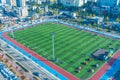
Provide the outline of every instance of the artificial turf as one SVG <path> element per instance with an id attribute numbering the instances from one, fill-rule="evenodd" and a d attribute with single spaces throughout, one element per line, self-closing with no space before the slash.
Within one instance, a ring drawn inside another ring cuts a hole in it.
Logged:
<path id="1" fill-rule="evenodd" d="M 90 61 L 85 60 L 87 59 L 90 58 L 92 53 L 93 53 L 100 48 L 103 48 L 109 50 L 110 47 L 115 49 L 114 53 L 118 49 L 120 45 L 120 41 L 105 37 L 90 33 L 91 32 L 86 32 L 82 30 L 79 30 L 75 28 L 66 26 L 61 24 L 51 23 L 46 23 L 30 28 L 26 28 L 23 30 L 18 30 L 14 32 L 14 39 L 24 45 L 33 50 L 40 55 L 46 58 L 47 59 L 52 61 L 52 40 L 51 33 L 54 32 L 55 40 L 55 56 L 58 60 L 58 62 L 55 62 L 53 61 L 55 64 L 61 67 L 69 72 L 73 74 L 77 77 L 82 79 L 86 79 L 90 77 L 93 73 L 89 72 L 88 72 L 91 68 L 96 70 L 94 71 L 97 71 L 99 67 L 100 68 L 105 61 L 99 60 L 93 58 L 92 57 Z M 75 71 L 77 67 L 78 67 L 81 66 L 82 68 L 81 72 L 77 73 Z M 97 68 L 94 67 L 95 64 L 99 64 L 100 66 Z M 87 65 L 81 64 L 85 61 L 88 63 Z M 12 37 L 10 34 L 8 35 L 11 37 Z M 108 47 L 110 43 L 110 45 L 112 46 Z"/>

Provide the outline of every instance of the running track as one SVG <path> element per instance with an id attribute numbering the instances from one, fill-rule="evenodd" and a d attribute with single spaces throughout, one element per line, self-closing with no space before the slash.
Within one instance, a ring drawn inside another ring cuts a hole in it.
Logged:
<path id="1" fill-rule="evenodd" d="M 52 68 L 66 77 L 70 80 L 80 80 L 77 78 L 73 75 L 69 73 L 63 69 L 51 62 L 42 57 L 33 51 L 29 49 L 23 45 L 12 39 L 7 36 L 7 33 L 3 33 L 5 34 L 2 34 L 2 36 L 11 42 L 18 46 L 22 49 L 30 54 L 39 60 L 43 62 Z"/>
<path id="2" fill-rule="evenodd" d="M 29 53 L 33 56 L 42 61 L 46 64 L 50 66 L 52 68 L 60 73 L 66 77 L 70 80 L 80 80 L 71 74 L 65 71 L 65 70 L 61 68 L 49 61 L 39 55 L 26 47 L 25 46 L 10 38 L 6 35 L 8 33 L 4 33 L 2 36 L 10 41 L 20 47 L 24 50 Z M 119 56 L 120 58 L 120 50 L 118 50 L 112 57 L 109 61 L 107 61 L 94 75 L 88 80 L 99 80 L 106 71 L 106 70 L 110 68 L 110 67 L 115 61 L 115 59 L 116 61 Z"/>
<path id="3" fill-rule="evenodd" d="M 107 70 L 109 69 L 111 65 L 115 62 L 115 59 L 116 61 L 119 56 L 120 58 L 120 50 L 118 50 L 112 57 L 109 61 L 107 61 L 95 74 L 88 80 L 100 80 L 100 79 L 102 76 L 106 71 Z"/>

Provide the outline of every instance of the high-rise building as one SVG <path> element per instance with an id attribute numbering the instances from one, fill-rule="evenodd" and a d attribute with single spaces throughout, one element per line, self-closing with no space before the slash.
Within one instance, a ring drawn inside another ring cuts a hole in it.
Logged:
<path id="1" fill-rule="evenodd" d="M 16 6 L 16 1 L 14 0 L 6 0 L 6 4 L 13 6 Z"/>
<path id="2" fill-rule="evenodd" d="M 87 0 L 61 0 L 61 3 L 66 6 L 74 6 L 79 7 L 85 4 L 86 2 L 87 4 Z"/>
<path id="3" fill-rule="evenodd" d="M 6 0 L 0 0 L 0 3 L 5 4 L 6 2 Z"/>
<path id="4" fill-rule="evenodd" d="M 92 0 L 92 2 L 97 2 L 97 0 Z"/>
<path id="5" fill-rule="evenodd" d="M 26 6 L 26 0 L 16 0 L 16 3 L 17 7 L 22 7 Z"/>
<path id="6" fill-rule="evenodd" d="M 41 0 L 34 0 L 32 1 L 38 3 L 36 4 L 41 4 Z"/>
<path id="7" fill-rule="evenodd" d="M 12 5 L 12 0 L 6 0 L 6 4 Z"/>
<path id="8" fill-rule="evenodd" d="M 108 6 L 113 7 L 117 5 L 119 5 L 120 1 L 120 0 L 99 0 L 97 1 L 99 6 Z"/>
<path id="9" fill-rule="evenodd" d="M 19 11 L 18 14 L 19 12 L 19 17 L 27 17 L 28 15 L 28 8 L 26 7 L 20 7 L 18 11 Z"/>
<path id="10" fill-rule="evenodd" d="M 97 2 L 97 0 L 86 0 L 92 2 Z"/>
<path id="11" fill-rule="evenodd" d="M 57 0 L 49 0 L 51 4 L 56 3 L 57 3 Z"/>
<path id="12" fill-rule="evenodd" d="M 16 6 L 16 0 L 12 0 L 12 6 Z"/>

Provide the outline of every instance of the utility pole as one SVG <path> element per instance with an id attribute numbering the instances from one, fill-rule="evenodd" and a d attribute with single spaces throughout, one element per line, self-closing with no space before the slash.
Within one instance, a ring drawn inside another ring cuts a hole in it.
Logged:
<path id="1" fill-rule="evenodd" d="M 53 60 L 55 60 L 55 57 L 54 52 L 55 54 L 54 47 L 54 32 L 52 32 L 52 52 Z"/>

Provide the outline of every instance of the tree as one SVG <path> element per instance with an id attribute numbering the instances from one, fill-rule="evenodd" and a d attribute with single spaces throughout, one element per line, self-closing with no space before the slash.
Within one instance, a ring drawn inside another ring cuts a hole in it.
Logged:
<path id="1" fill-rule="evenodd" d="M 2 24 L 0 24 L 0 29 L 2 26 Z"/>
<path id="2" fill-rule="evenodd" d="M 42 13 L 42 10 L 38 9 L 37 12 L 38 13 Z"/>
<path id="3" fill-rule="evenodd" d="M 96 23 L 93 24 L 95 28 L 97 25 Z"/>
<path id="4" fill-rule="evenodd" d="M 58 13 L 58 11 L 56 10 L 54 10 L 54 15 L 57 15 Z"/>
<path id="5" fill-rule="evenodd" d="M 92 25 L 90 24 L 87 26 L 92 27 Z"/>
<path id="6" fill-rule="evenodd" d="M 109 29 L 112 30 L 112 26 L 109 26 Z"/>
<path id="7" fill-rule="evenodd" d="M 98 28 L 99 31 L 102 31 L 102 28 Z"/>
<path id="8" fill-rule="evenodd" d="M 34 3 L 33 2 L 34 6 L 38 6 L 36 5 L 38 4 Z"/>
<path id="9" fill-rule="evenodd" d="M 9 68 L 13 67 L 12 63 L 9 63 Z"/>
<path id="10" fill-rule="evenodd" d="M 93 18 L 94 17 L 97 15 L 93 14 Z"/>
<path id="11" fill-rule="evenodd" d="M 5 63 L 8 63 L 8 59 L 6 57 L 5 59 Z"/>
<path id="12" fill-rule="evenodd" d="M 78 10 L 78 15 L 81 15 L 82 14 L 81 10 Z"/>
<path id="13" fill-rule="evenodd" d="M 93 17 L 92 13 L 90 13 L 90 17 Z"/>
<path id="14" fill-rule="evenodd" d="M 75 18 L 76 22 L 82 22 L 84 21 L 80 18 L 76 18 L 76 20 Z"/>
<path id="15" fill-rule="evenodd" d="M 1 30 L 3 25 L 1 23 L 0 26 L 0 30 Z"/>
<path id="16" fill-rule="evenodd" d="M 119 22 L 120 20 L 119 18 L 116 18 L 116 22 Z"/>
<path id="17" fill-rule="evenodd" d="M 27 77 L 23 75 L 24 76 L 19 77 L 23 80 Z"/>
<path id="18" fill-rule="evenodd" d="M 110 20 L 109 19 L 108 15 L 106 18 L 106 21 Z"/>
<path id="19" fill-rule="evenodd" d="M 108 29 L 104 30 L 107 32 L 108 32 Z"/>
<path id="20" fill-rule="evenodd" d="M 85 27 L 86 27 L 86 24 L 82 25 Z"/>
<path id="21" fill-rule="evenodd" d="M 77 12 L 76 10 L 76 16 L 80 15 L 79 14 L 78 10 Z"/>

